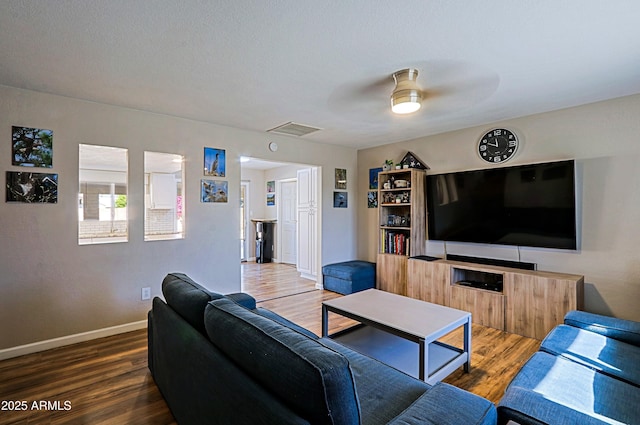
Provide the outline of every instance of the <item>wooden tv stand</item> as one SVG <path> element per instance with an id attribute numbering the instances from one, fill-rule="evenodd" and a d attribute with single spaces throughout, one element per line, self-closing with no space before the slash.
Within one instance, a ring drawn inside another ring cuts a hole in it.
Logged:
<path id="1" fill-rule="evenodd" d="M 443 260 L 429 261 L 411 258 L 407 259 L 406 283 L 406 296 L 470 312 L 474 323 L 541 340 L 555 326 L 562 323 L 565 314 L 571 310 L 582 310 L 584 297 L 584 277 L 579 275 L 523 270 L 512 268 Z M 498 285 L 501 280 L 503 286 Z"/>

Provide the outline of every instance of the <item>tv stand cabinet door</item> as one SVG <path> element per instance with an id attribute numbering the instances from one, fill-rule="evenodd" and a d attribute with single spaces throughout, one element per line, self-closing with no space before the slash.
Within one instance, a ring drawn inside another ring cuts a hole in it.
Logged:
<path id="1" fill-rule="evenodd" d="M 388 254 L 378 254 L 377 260 L 376 279 L 376 288 L 382 290 L 400 295 L 407 296 L 407 265 L 408 257 L 400 255 Z"/>
<path id="2" fill-rule="evenodd" d="M 448 294 L 449 282 L 450 266 L 441 262 L 435 261 L 426 261 L 414 259 L 409 259 L 407 269 L 407 296 L 416 299 L 441 305 L 448 306 L 449 300 L 449 292 Z"/>
<path id="3" fill-rule="evenodd" d="M 471 312 L 473 324 L 474 323 L 504 331 L 505 329 L 505 297 L 500 293 L 496 293 L 480 289 L 468 288 L 457 285 L 452 285 L 450 291 L 450 307 Z"/>
<path id="4" fill-rule="evenodd" d="M 570 310 L 581 310 L 583 306 L 583 294 L 584 278 L 579 276 L 555 274 L 548 276 L 520 273 L 505 273 L 504 291 L 507 298 L 506 321 L 506 331 L 512 333 L 541 340 L 557 325 L 563 323 L 564 317 Z"/>

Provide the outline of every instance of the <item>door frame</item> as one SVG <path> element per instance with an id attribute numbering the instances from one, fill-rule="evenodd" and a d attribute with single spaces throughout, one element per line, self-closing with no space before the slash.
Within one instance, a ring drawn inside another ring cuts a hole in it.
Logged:
<path id="1" fill-rule="evenodd" d="M 244 185 L 245 192 L 244 207 L 244 214 L 242 218 L 244 222 L 245 228 L 245 236 L 244 243 L 241 239 L 240 243 L 244 245 L 243 250 L 244 254 L 244 258 L 241 258 L 241 262 L 245 261 L 249 261 L 250 257 L 249 244 L 248 245 L 250 230 L 250 225 L 249 227 L 250 217 L 250 192 L 251 182 L 247 180 L 241 180 L 241 189 Z"/>

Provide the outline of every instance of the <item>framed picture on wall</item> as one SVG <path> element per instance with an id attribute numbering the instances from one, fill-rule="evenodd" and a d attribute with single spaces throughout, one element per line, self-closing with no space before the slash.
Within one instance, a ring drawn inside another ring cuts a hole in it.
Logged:
<path id="1" fill-rule="evenodd" d="M 275 192 L 275 181 L 267 181 L 266 186 L 267 184 L 267 191 L 268 193 L 272 193 Z"/>
<path id="2" fill-rule="evenodd" d="M 58 197 L 58 175 L 45 173 L 17 172 L 7 171 L 6 176 L 6 202 L 39 203 L 57 203 Z"/>
<path id="3" fill-rule="evenodd" d="M 209 176 L 221 177 L 225 177 L 226 169 L 226 157 L 224 149 L 211 148 L 205 147 L 204 150 L 204 175 Z"/>
<path id="4" fill-rule="evenodd" d="M 275 206 L 275 193 L 268 193 L 267 196 L 267 206 Z"/>
<path id="5" fill-rule="evenodd" d="M 384 170 L 380 166 L 379 168 L 375 168 L 369 169 L 369 189 L 376 190 L 378 189 L 378 173 Z"/>
<path id="6" fill-rule="evenodd" d="M 346 192 L 336 192 L 338 191 L 334 192 L 334 208 L 347 208 L 348 204 L 348 193 Z"/>
<path id="7" fill-rule="evenodd" d="M 347 188 L 347 170 L 345 169 L 336 168 L 335 171 L 335 189 L 341 189 L 346 190 Z"/>
<path id="8" fill-rule="evenodd" d="M 52 146 L 53 132 L 50 130 L 36 128 L 12 126 L 12 165 L 31 167 L 52 168 Z"/>
<path id="9" fill-rule="evenodd" d="M 378 206 L 378 192 L 376 191 L 368 191 L 367 198 L 367 207 L 370 208 L 377 208 Z"/>
<path id="10" fill-rule="evenodd" d="M 207 180 L 203 179 L 201 181 L 201 201 L 205 203 L 224 203 L 228 202 L 228 181 Z"/>

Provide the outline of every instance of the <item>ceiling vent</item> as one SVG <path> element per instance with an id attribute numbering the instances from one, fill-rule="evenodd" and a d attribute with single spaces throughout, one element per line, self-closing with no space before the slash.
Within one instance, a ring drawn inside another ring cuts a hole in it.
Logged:
<path id="1" fill-rule="evenodd" d="M 318 131 L 323 129 L 292 122 L 287 123 L 279 126 L 266 131 L 268 132 L 282 134 L 287 135 L 291 135 L 299 137 Z"/>

